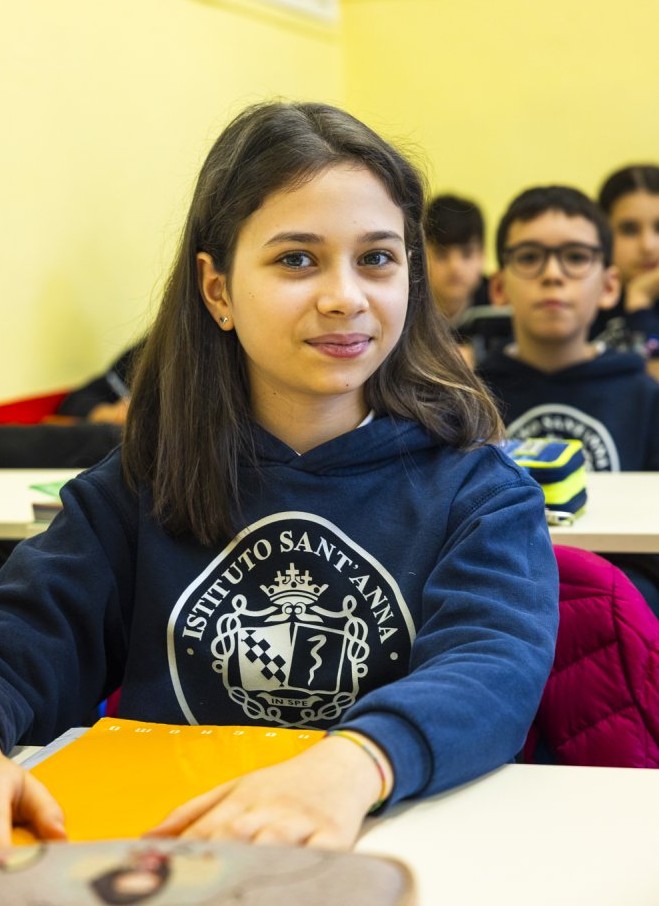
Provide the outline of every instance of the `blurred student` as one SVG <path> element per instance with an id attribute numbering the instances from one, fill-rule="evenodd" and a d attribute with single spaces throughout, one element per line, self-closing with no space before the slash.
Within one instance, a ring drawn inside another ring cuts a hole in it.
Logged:
<path id="1" fill-rule="evenodd" d="M 477 356 L 470 338 L 459 329 L 467 310 L 477 305 L 489 305 L 487 280 L 484 274 L 484 220 L 480 209 L 473 201 L 451 194 L 442 194 L 434 197 L 427 205 L 424 217 L 424 232 L 428 275 L 433 296 L 438 307 L 447 318 L 465 360 L 473 367 Z"/>
<path id="2" fill-rule="evenodd" d="M 106 372 L 74 390 L 63 400 L 56 413 L 63 420 L 31 425 L 0 425 L 0 468 L 84 468 L 97 463 L 120 443 L 130 396 L 130 381 L 137 357 L 144 343 L 140 341 L 125 351 L 114 361 Z"/>
<path id="3" fill-rule="evenodd" d="M 615 351 L 588 339 L 589 330 L 598 310 L 611 310 L 619 296 L 619 274 L 611 262 L 612 244 L 610 229 L 602 210 L 579 190 L 563 186 L 532 187 L 514 199 L 499 224 L 496 242 L 500 270 L 490 278 L 493 304 L 512 306 L 514 343 L 500 351 L 489 354 L 478 370 L 499 401 L 509 437 L 545 436 L 581 439 L 590 470 L 659 470 L 659 385 L 644 372 L 644 360 L 635 353 Z M 643 576 L 629 575 L 659 614 L 659 576 L 656 559 L 642 558 Z"/>
<path id="4" fill-rule="evenodd" d="M 534 715 L 553 660 L 557 617 L 557 574 L 539 487 L 498 449 L 500 421 L 492 400 L 458 354 L 430 297 L 423 257 L 423 183 L 409 161 L 363 123 L 328 105 L 269 103 L 244 110 L 219 136 L 202 168 L 172 274 L 137 369 L 122 448 L 63 488 L 63 510 L 42 535 L 21 543 L 0 572 L 0 743 L 6 752 L 20 739 L 47 742 L 121 684 L 120 716 L 166 723 L 247 724 L 326 729 L 327 735 L 299 756 L 213 788 L 177 809 L 153 833 L 344 848 L 352 845 L 369 810 L 460 784 L 515 758 Z M 64 836 L 63 815 L 46 789 L 17 765 L 0 756 L 0 845 L 14 817 L 48 838 Z"/>
<path id="5" fill-rule="evenodd" d="M 125 423 L 130 395 L 130 381 L 139 353 L 145 343 L 140 341 L 127 349 L 111 364 L 107 371 L 69 393 L 56 410 L 58 415 L 80 418 L 93 423 L 106 423 L 122 425 Z"/>
<path id="6" fill-rule="evenodd" d="M 474 202 L 454 195 L 444 194 L 435 196 L 428 204 L 424 218 L 424 229 L 429 280 L 436 303 L 452 325 L 456 327 L 465 309 L 476 304 L 488 304 L 487 280 L 484 276 L 484 220 L 480 209 Z"/>
<path id="7" fill-rule="evenodd" d="M 57 416 L 63 416 L 62 420 L 31 425 L 19 424 L 0 424 L 0 468 L 86 468 L 98 462 L 121 443 L 123 428 L 126 418 L 130 393 L 129 383 L 137 356 L 143 345 L 143 340 L 122 353 L 104 374 L 95 378 L 69 394 L 58 407 Z M 13 540 L 0 539 L 0 564 L 4 563 L 16 544 Z"/>
<path id="8" fill-rule="evenodd" d="M 596 333 L 606 327 L 608 336 L 618 338 L 630 348 L 636 348 L 649 359 L 659 360 L 659 165 L 633 165 L 614 171 L 603 184 L 599 194 L 599 204 L 609 219 L 613 235 L 613 261 L 620 273 L 623 292 L 617 305 L 596 321 L 593 332 Z"/>

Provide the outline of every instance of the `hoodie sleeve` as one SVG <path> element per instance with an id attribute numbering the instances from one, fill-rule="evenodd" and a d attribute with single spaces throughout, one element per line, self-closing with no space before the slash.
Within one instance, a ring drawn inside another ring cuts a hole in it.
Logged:
<path id="1" fill-rule="evenodd" d="M 122 614 L 120 602 L 132 601 L 134 535 L 127 496 L 118 480 L 114 493 L 87 473 L 66 485 L 62 492 L 63 508 L 46 532 L 18 545 L 0 572 L 0 748 L 6 752 L 19 742 L 44 744 L 69 727 L 89 723 L 99 702 L 121 682 L 126 646 L 124 627 L 127 614 Z"/>
<path id="2" fill-rule="evenodd" d="M 659 300 L 655 300 L 654 306 L 650 308 L 638 310 L 627 314 L 625 316 L 628 327 L 633 333 L 640 334 L 646 342 L 653 339 L 656 342 L 659 338 Z"/>
<path id="3" fill-rule="evenodd" d="M 543 494 L 533 480 L 500 462 L 486 478 L 475 476 L 453 502 L 448 535 L 423 591 L 423 620 L 413 647 L 409 675 L 366 695 L 350 711 L 342 725 L 362 732 L 378 743 L 388 755 L 394 768 L 395 784 L 389 805 L 407 797 L 430 795 L 472 779 L 513 759 L 521 748 L 552 665 L 558 621 L 558 583 L 556 562 L 546 526 Z"/>

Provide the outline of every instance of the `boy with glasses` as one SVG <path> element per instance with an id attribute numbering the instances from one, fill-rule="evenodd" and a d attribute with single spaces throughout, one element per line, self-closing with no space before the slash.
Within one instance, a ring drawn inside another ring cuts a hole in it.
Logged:
<path id="1" fill-rule="evenodd" d="M 509 436 L 517 438 L 544 436 L 581 439 L 590 470 L 659 471 L 659 384 L 646 374 L 642 357 L 605 348 L 588 340 L 590 327 L 599 310 L 613 308 L 621 291 L 617 269 L 611 265 L 612 235 L 603 211 L 579 190 L 562 186 L 530 188 L 514 199 L 501 220 L 497 233 L 497 253 L 500 269 L 489 281 L 493 304 L 511 306 L 515 342 L 503 350 L 487 355 L 478 371 L 498 399 Z M 659 571 L 653 557 L 642 558 L 643 576 L 627 572 L 659 613 Z"/>

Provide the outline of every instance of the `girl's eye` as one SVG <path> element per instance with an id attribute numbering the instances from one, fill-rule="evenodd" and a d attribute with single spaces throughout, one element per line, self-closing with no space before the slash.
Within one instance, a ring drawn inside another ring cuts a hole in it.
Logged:
<path id="1" fill-rule="evenodd" d="M 389 252 L 384 250 L 377 250 L 369 252 L 362 256 L 361 261 L 364 265 L 374 267 L 381 267 L 391 263 L 394 259 L 393 255 Z"/>
<path id="2" fill-rule="evenodd" d="M 283 255 L 277 260 L 287 267 L 293 269 L 302 269 L 311 266 L 313 263 L 311 256 L 304 252 L 290 252 Z"/>
<path id="3" fill-rule="evenodd" d="M 633 237 L 639 234 L 640 231 L 637 223 L 630 221 L 624 221 L 618 224 L 617 231 L 619 235 L 627 237 Z"/>

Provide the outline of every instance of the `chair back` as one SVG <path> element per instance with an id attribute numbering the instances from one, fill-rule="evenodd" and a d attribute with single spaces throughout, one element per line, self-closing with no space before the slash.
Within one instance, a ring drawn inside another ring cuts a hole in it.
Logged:
<path id="1" fill-rule="evenodd" d="M 0 404 L 0 424 L 37 424 L 47 417 L 56 413 L 58 407 L 70 391 L 65 390 L 48 394 L 26 397 Z"/>
<path id="2" fill-rule="evenodd" d="M 502 349 L 513 340 L 513 335 L 511 310 L 510 306 L 497 306 L 487 304 L 468 307 L 464 312 L 457 327 L 460 338 L 469 340 L 473 348 L 476 364 L 480 363 L 488 353 Z"/>

